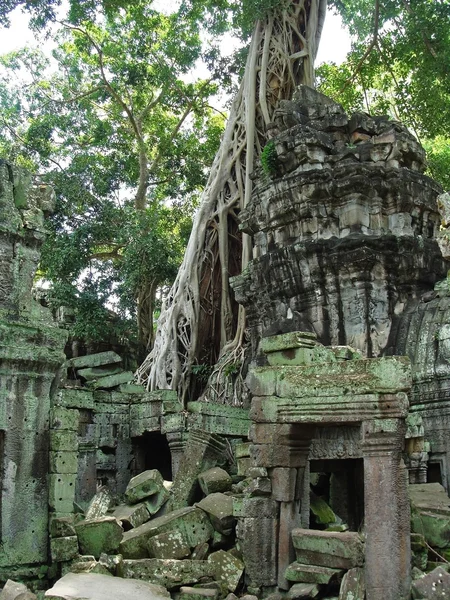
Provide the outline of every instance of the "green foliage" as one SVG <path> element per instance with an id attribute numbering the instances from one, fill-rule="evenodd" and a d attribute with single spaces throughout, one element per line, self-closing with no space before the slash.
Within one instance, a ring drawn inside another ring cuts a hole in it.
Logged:
<path id="1" fill-rule="evenodd" d="M 191 367 L 192 374 L 194 374 L 199 381 L 206 384 L 212 371 L 213 367 L 207 364 L 198 364 Z"/>
<path id="2" fill-rule="evenodd" d="M 265 146 L 262 151 L 261 156 L 261 163 L 263 171 L 267 176 L 272 177 L 276 177 L 279 167 L 279 161 L 276 149 L 275 144 L 271 139 Z"/>
<path id="3" fill-rule="evenodd" d="M 241 366 L 242 366 L 240 362 L 231 362 L 224 367 L 223 371 L 226 377 L 233 377 L 231 376 L 236 375 L 240 372 Z"/>

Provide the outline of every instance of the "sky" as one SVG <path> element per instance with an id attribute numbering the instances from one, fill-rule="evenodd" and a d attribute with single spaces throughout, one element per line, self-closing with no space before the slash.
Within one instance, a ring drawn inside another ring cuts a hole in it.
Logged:
<path id="1" fill-rule="evenodd" d="M 350 49 L 350 38 L 348 32 L 343 28 L 341 18 L 328 10 L 325 21 L 318 53 L 316 64 L 320 64 L 321 62 L 332 61 L 339 64 L 344 60 L 347 53 Z M 23 14 L 20 9 L 17 9 L 10 14 L 11 26 L 9 29 L 0 29 L 0 55 L 22 47 L 29 45 L 37 46 L 38 44 L 34 34 L 28 28 L 28 19 L 27 15 Z"/>

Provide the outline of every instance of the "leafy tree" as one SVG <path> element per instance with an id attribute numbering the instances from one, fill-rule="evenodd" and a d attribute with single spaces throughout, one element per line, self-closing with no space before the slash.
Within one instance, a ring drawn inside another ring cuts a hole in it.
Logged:
<path id="1" fill-rule="evenodd" d="M 43 254 L 42 271 L 50 280 L 62 284 L 67 300 L 80 303 L 80 272 L 94 265 L 98 276 L 83 279 L 82 291 L 92 295 L 96 285 L 102 304 L 121 280 L 137 301 L 139 336 L 145 347 L 151 345 L 153 329 L 152 315 L 157 287 L 167 282 L 174 273 L 175 257 L 180 260 L 181 227 L 173 222 L 175 214 L 185 223 L 186 211 L 173 209 L 171 218 L 161 202 L 169 198 L 179 206 L 193 207 L 223 129 L 224 116 L 209 108 L 209 98 L 218 88 L 213 78 L 190 81 L 187 76 L 204 49 L 200 34 L 203 23 L 185 10 L 165 16 L 142 0 L 108 18 L 105 14 L 96 16 L 97 20 L 75 25 L 65 22 L 52 61 L 37 51 L 26 49 L 2 58 L 3 74 L 0 80 L 0 151 L 12 160 L 36 170 L 56 187 L 58 206 L 53 221 L 53 233 Z M 152 262 L 147 268 L 137 263 L 149 257 Z M 101 268 L 100 260 L 109 262 Z M 67 286 L 74 286 L 71 295 Z"/>

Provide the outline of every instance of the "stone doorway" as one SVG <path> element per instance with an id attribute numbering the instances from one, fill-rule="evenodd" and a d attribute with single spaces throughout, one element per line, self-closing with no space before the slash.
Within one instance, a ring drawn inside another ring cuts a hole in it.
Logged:
<path id="1" fill-rule="evenodd" d="M 172 464 L 170 448 L 166 436 L 156 431 L 154 432 L 146 432 L 141 436 L 133 440 L 135 460 L 134 474 L 138 474 L 146 470 L 155 469 L 159 470 L 164 479 L 170 481 L 172 480 Z"/>

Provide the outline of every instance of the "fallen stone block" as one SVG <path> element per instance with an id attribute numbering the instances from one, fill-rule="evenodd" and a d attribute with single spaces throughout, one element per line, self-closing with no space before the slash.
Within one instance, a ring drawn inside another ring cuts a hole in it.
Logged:
<path id="1" fill-rule="evenodd" d="M 178 596 L 178 600 L 214 600 L 218 598 L 219 594 L 219 590 L 210 588 L 204 589 L 196 587 L 182 586 L 180 589 Z"/>
<path id="2" fill-rule="evenodd" d="M 72 367 L 76 369 L 86 367 L 95 367 L 119 363 L 122 361 L 121 357 L 113 351 L 104 352 L 73 358 L 68 360 L 66 364 L 67 367 Z"/>
<path id="3" fill-rule="evenodd" d="M 412 596 L 413 600 L 434 600 L 450 598 L 450 574 L 446 572 L 443 568 L 438 567 L 420 579 L 414 581 L 412 585 Z"/>
<path id="4" fill-rule="evenodd" d="M 319 525 L 328 525 L 336 523 L 338 519 L 333 511 L 327 503 L 321 498 L 315 494 L 311 490 L 310 495 L 310 510 L 313 515 L 315 522 Z"/>
<path id="5" fill-rule="evenodd" d="M 100 518 L 88 521 L 83 521 L 76 525 L 76 530 L 78 537 L 80 550 L 84 554 L 91 554 L 98 559 L 101 553 L 114 554 L 118 550 L 123 534 L 123 530 L 121 526 L 114 517 L 100 517 Z"/>
<path id="6" fill-rule="evenodd" d="M 206 541 L 202 543 L 197 545 L 194 549 L 191 554 L 191 559 L 194 560 L 205 560 L 209 552 L 209 545 Z"/>
<path id="7" fill-rule="evenodd" d="M 427 570 L 428 554 L 428 547 L 423 536 L 419 534 L 411 533 L 411 565 L 423 571 Z"/>
<path id="8" fill-rule="evenodd" d="M 213 570 L 211 565 L 206 561 L 179 560 L 167 559 L 154 559 L 124 560 L 122 575 L 125 578 L 142 579 L 163 586 L 169 590 L 177 588 L 183 585 L 188 585 L 196 583 L 205 577 L 213 577 Z"/>
<path id="9" fill-rule="evenodd" d="M 297 562 L 303 564 L 315 565 L 343 569 L 350 569 L 364 564 L 364 545 L 359 535 L 355 532 L 332 532 L 303 529 L 298 528 L 292 531 L 292 539 L 295 550 Z"/>
<path id="10" fill-rule="evenodd" d="M 86 520 L 96 519 L 105 515 L 108 511 L 113 501 L 111 493 L 107 488 L 102 488 L 97 492 L 91 500 L 86 511 L 85 516 Z"/>
<path id="11" fill-rule="evenodd" d="M 131 506 L 123 505 L 117 506 L 111 515 L 123 524 L 122 525 L 124 532 L 137 527 L 147 522 L 150 518 L 150 514 L 144 503 L 140 503 Z"/>
<path id="12" fill-rule="evenodd" d="M 93 560 L 95 561 L 79 561 L 81 562 L 73 561 L 68 570 L 68 572 L 75 573 L 94 573 L 108 576 L 112 576 L 111 572 L 103 565 L 99 561 Z"/>
<path id="13" fill-rule="evenodd" d="M 450 542 L 450 499 L 442 485 L 436 483 L 416 484 L 408 486 L 408 491 L 411 504 L 411 532 L 422 534 L 429 545 L 435 548 L 445 548 L 449 546 Z"/>
<path id="14" fill-rule="evenodd" d="M 309 600 L 318 597 L 320 591 L 319 586 L 315 584 L 295 583 L 289 590 L 286 595 L 286 600 Z"/>
<path id="15" fill-rule="evenodd" d="M 128 372 L 122 372 L 118 374 L 114 375 L 107 376 L 100 378 L 91 383 L 94 389 L 110 389 L 120 385 L 121 384 L 128 383 L 134 379 L 134 374 L 130 371 Z"/>
<path id="16" fill-rule="evenodd" d="M 148 546 L 149 555 L 154 558 L 167 559 L 182 559 L 188 557 L 190 554 L 190 549 L 183 534 L 178 531 L 169 531 L 152 537 L 149 539 Z"/>
<path id="17" fill-rule="evenodd" d="M 220 550 L 209 555 L 207 562 L 212 566 L 215 580 L 223 585 L 231 592 L 236 591 L 243 574 L 245 566 L 243 562 L 229 552 Z"/>
<path id="18" fill-rule="evenodd" d="M 5 584 L 2 591 L 0 593 L 0 600 L 15 600 L 19 594 L 23 594 L 29 592 L 28 588 L 22 583 L 18 582 L 8 579 Z"/>
<path id="19" fill-rule="evenodd" d="M 114 599 L 127 600 L 160 600 L 170 598 L 169 593 L 163 587 L 142 581 L 137 581 L 130 579 L 126 580 L 98 574 L 77 574 L 69 573 L 56 582 L 54 586 L 44 594 L 47 600 L 110 600 Z"/>
<path id="20" fill-rule="evenodd" d="M 225 535 L 229 535 L 232 531 L 236 521 L 235 517 L 233 515 L 233 498 L 222 493 L 219 492 L 210 494 L 198 503 L 195 505 L 207 513 L 215 530 Z"/>
<path id="21" fill-rule="evenodd" d="M 156 514 L 169 499 L 170 498 L 170 494 L 166 487 L 162 487 L 159 492 L 147 498 L 144 502 L 148 512 L 152 515 Z"/>
<path id="22" fill-rule="evenodd" d="M 120 546 L 120 551 L 124 558 L 135 559 L 144 558 L 148 557 L 148 542 L 150 538 L 156 535 L 170 531 L 178 531 L 183 534 L 190 548 L 194 548 L 199 544 L 207 541 L 212 538 L 214 530 L 205 512 L 198 508 L 190 507 L 186 507 L 156 518 L 140 526 L 125 533 Z"/>
<path id="23" fill-rule="evenodd" d="M 61 517 L 57 518 L 52 518 L 50 527 L 50 531 L 51 537 L 55 538 L 75 536 L 76 534 L 73 521 L 73 517 Z"/>
<path id="24" fill-rule="evenodd" d="M 306 565 L 295 562 L 288 566 L 285 573 L 285 579 L 289 581 L 303 583 L 328 584 L 332 580 L 339 580 L 343 574 L 343 570 L 339 569 L 334 569 L 322 566 L 318 566 Z"/>
<path id="25" fill-rule="evenodd" d="M 113 575 L 117 575 L 121 568 L 123 562 L 123 558 L 120 554 L 114 555 L 109 555 L 105 553 L 101 553 L 98 563 L 105 568 Z"/>
<path id="26" fill-rule="evenodd" d="M 134 477 L 130 481 L 126 489 L 125 494 L 127 501 L 131 504 L 137 503 L 161 491 L 164 487 L 164 479 L 157 469 L 145 471 Z"/>
<path id="27" fill-rule="evenodd" d="M 52 561 L 55 562 L 69 561 L 77 556 L 79 552 L 78 545 L 78 539 L 76 535 L 73 536 L 54 538 L 50 540 L 50 544 Z"/>
<path id="28" fill-rule="evenodd" d="M 343 577 L 340 589 L 339 600 L 364 600 L 366 596 L 364 570 L 360 568 L 352 568 Z"/>
<path id="29" fill-rule="evenodd" d="M 231 476 L 223 469 L 219 467 L 214 467 L 203 472 L 198 476 L 198 480 L 201 490 L 206 496 L 213 493 L 229 491 L 231 489 L 232 481 Z"/>
<path id="30" fill-rule="evenodd" d="M 77 374 L 81 377 L 87 381 L 93 381 L 103 377 L 116 375 L 122 372 L 122 368 L 119 366 L 106 366 L 102 367 L 91 367 L 78 370 Z"/>

